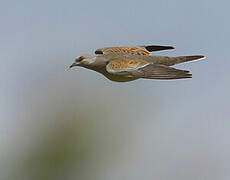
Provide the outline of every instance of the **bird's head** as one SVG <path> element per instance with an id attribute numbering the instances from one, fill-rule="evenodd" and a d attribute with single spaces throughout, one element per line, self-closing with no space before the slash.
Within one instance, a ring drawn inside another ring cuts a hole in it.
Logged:
<path id="1" fill-rule="evenodd" d="M 76 61 L 69 67 L 71 68 L 75 66 L 87 66 L 93 62 L 95 60 L 93 59 L 94 57 L 86 55 L 81 55 L 83 56 L 80 56 L 74 60 Z"/>

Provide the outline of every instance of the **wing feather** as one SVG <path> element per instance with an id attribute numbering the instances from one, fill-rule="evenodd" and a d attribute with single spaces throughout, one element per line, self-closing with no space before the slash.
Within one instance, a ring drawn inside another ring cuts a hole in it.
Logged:
<path id="1" fill-rule="evenodd" d="M 138 74 L 141 78 L 152 79 L 176 79 L 191 78 L 192 76 L 193 75 L 189 74 L 189 71 L 177 69 L 163 65 L 157 64 L 151 64 L 147 66 L 139 69 L 138 72 L 140 73 Z"/>

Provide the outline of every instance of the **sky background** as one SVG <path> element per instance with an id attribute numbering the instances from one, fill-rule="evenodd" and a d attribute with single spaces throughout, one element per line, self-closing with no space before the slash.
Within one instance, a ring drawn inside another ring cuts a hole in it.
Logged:
<path id="1" fill-rule="evenodd" d="M 1 62 L 0 71 L 0 175 L 1 179 L 12 179 L 14 175 L 19 179 L 30 179 L 35 176 L 39 179 L 57 179 L 61 178 L 76 179 L 125 179 L 136 180 L 140 179 L 185 180 L 217 180 L 229 180 L 230 176 L 230 133 L 229 102 L 230 82 L 229 38 L 230 26 L 229 21 L 230 13 L 229 9 L 230 3 L 225 0 L 200 0 L 186 1 L 182 0 L 142 1 L 130 0 L 104 1 L 73 0 L 67 1 L 25 1 L 9 1 L 1 1 L 0 12 L 0 58 Z M 79 54 L 93 54 L 95 49 L 107 46 L 120 46 L 153 45 L 173 45 L 176 50 L 159 52 L 154 54 L 175 56 L 202 54 L 206 56 L 204 60 L 179 65 L 175 67 L 190 70 L 193 75 L 192 79 L 172 81 L 146 80 L 141 80 L 125 83 L 118 83 L 110 81 L 98 73 L 81 68 L 75 68 L 68 71 L 68 67 Z M 59 146 L 54 145 L 57 140 Z M 64 158 L 60 159 L 62 152 Z"/>

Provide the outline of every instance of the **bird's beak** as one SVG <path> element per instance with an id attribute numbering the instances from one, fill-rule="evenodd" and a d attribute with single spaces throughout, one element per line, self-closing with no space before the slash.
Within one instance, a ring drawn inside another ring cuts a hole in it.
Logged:
<path id="1" fill-rule="evenodd" d="M 81 63 L 77 62 L 75 62 L 68 68 L 71 68 L 75 66 L 77 66 Z"/>

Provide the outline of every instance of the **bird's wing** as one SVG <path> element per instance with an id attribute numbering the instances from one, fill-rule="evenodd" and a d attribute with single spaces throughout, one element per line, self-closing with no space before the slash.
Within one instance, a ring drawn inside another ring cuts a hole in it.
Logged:
<path id="1" fill-rule="evenodd" d="M 173 47 L 169 46 L 163 46 L 152 45 L 148 46 L 142 46 L 126 47 L 108 47 L 97 49 L 95 52 L 95 54 L 109 54 L 113 53 L 124 54 L 141 55 L 150 55 L 150 52 L 154 51 L 158 51 L 170 49 L 174 49 Z"/>
<path id="2" fill-rule="evenodd" d="M 122 57 L 124 58 L 116 58 L 112 60 L 107 64 L 106 69 L 108 73 L 115 75 L 119 75 L 127 77 L 137 78 L 156 79 L 176 79 L 187 78 L 191 78 L 191 74 L 189 74 L 189 71 L 186 71 L 173 68 L 164 65 L 156 64 L 152 64 L 146 61 L 135 59 L 128 58 Z"/>

